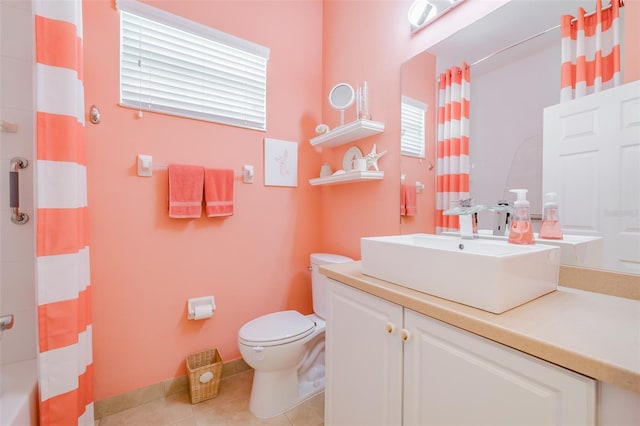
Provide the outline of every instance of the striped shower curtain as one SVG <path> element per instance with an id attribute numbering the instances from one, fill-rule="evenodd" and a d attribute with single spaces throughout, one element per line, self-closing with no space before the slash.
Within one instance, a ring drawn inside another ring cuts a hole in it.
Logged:
<path id="1" fill-rule="evenodd" d="M 93 392 L 91 294 L 87 229 L 86 158 L 85 151 L 82 19 L 82 0 L 34 0 L 36 59 L 35 87 L 36 93 L 36 205 L 37 209 L 36 280 L 38 311 L 39 355 L 40 425 L 94 425 Z"/>
<path id="2" fill-rule="evenodd" d="M 438 101 L 437 161 L 436 219 L 436 233 L 459 230 L 459 223 L 458 216 L 450 216 L 441 214 L 460 200 L 469 199 L 469 175 L 470 171 L 469 154 L 469 113 L 470 91 L 470 66 L 464 62 L 462 67 L 453 67 L 440 75 Z"/>
<path id="3" fill-rule="evenodd" d="M 564 15 L 561 19 L 562 44 L 561 69 L 561 103 L 574 99 L 621 84 L 620 61 L 619 10 L 619 0 L 611 0 L 610 6 L 603 11 L 602 0 L 596 0 L 596 11 L 591 15 L 586 17 L 584 8 L 578 8 L 577 19 L 570 15 Z"/>

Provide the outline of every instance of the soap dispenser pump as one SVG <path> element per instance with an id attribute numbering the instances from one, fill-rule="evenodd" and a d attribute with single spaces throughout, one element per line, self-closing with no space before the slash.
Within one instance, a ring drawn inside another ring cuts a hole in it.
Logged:
<path id="1" fill-rule="evenodd" d="M 545 193 L 545 199 L 542 222 L 539 234 L 540 238 L 551 239 L 563 239 L 562 231 L 559 216 L 559 208 L 557 200 L 557 193 L 554 192 Z"/>
<path id="2" fill-rule="evenodd" d="M 509 191 L 517 194 L 517 199 L 514 203 L 513 217 L 509 234 L 508 242 L 515 244 L 534 244 L 534 239 L 531 222 L 529 208 L 530 205 L 526 198 L 527 190 L 525 189 L 513 189 Z"/>

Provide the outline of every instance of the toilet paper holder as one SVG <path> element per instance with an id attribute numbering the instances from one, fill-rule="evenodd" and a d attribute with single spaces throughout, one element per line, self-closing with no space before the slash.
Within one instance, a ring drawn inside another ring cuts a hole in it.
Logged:
<path id="1" fill-rule="evenodd" d="M 187 320 L 193 320 L 209 318 L 214 314 L 216 308 L 214 298 L 213 296 L 207 296 L 203 297 L 193 298 L 188 299 L 187 304 Z"/>

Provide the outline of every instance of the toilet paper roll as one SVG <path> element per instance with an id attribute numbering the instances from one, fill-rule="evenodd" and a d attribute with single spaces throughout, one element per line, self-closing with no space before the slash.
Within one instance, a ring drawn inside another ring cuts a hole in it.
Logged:
<path id="1" fill-rule="evenodd" d="M 213 313 L 213 307 L 210 305 L 199 305 L 195 307 L 195 311 L 194 320 L 197 320 L 204 319 L 212 317 Z"/>

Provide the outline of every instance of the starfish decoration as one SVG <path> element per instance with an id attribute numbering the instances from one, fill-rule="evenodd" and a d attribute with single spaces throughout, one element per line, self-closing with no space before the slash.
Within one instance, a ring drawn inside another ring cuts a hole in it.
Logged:
<path id="1" fill-rule="evenodd" d="M 385 155 L 387 152 L 386 150 L 380 153 L 376 153 L 376 144 L 374 144 L 370 153 L 365 156 L 367 164 L 367 171 L 372 165 L 376 171 L 380 171 L 379 170 L 377 163 L 378 159 Z"/>

